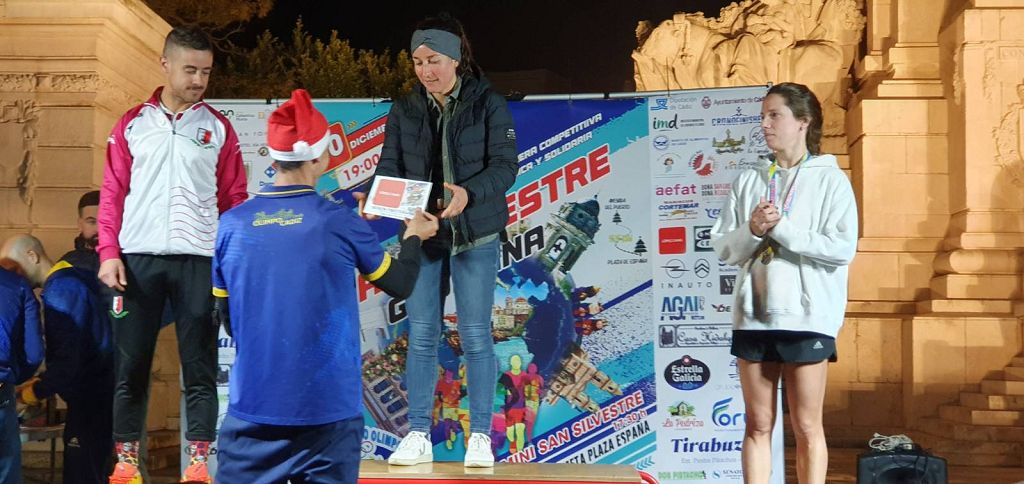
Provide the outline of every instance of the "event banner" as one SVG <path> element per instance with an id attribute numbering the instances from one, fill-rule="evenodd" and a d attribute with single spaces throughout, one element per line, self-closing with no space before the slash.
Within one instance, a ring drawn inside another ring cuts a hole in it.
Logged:
<path id="1" fill-rule="evenodd" d="M 759 110 L 767 88 L 760 87 L 689 91 L 648 98 L 651 175 L 650 221 L 657 240 L 651 251 L 653 305 L 651 309 L 652 332 L 656 345 L 654 360 L 658 394 L 656 475 L 662 483 L 693 481 L 742 481 L 741 451 L 744 437 L 745 415 L 735 357 L 730 355 L 734 285 L 740 268 L 720 262 L 711 245 L 711 229 L 730 194 L 731 184 L 741 171 L 768 162 Z M 773 435 L 775 482 L 783 482 L 782 436 L 780 419 Z"/>
<path id="2" fill-rule="evenodd" d="M 663 482 L 739 480 L 744 413 L 734 359 L 729 355 L 731 290 L 738 269 L 720 265 L 706 238 L 735 176 L 767 152 L 759 128 L 762 88 L 688 91 L 654 98 L 510 102 L 517 133 L 519 175 L 506 197 L 510 217 L 495 284 L 492 324 L 499 369 L 493 392 L 492 441 L 497 459 L 508 462 L 557 462 L 627 464 L 652 473 Z M 364 459 L 386 459 L 409 429 L 407 395 L 403 380 L 408 333 L 404 302 L 393 299 L 355 275 L 337 275 L 354 278 L 360 304 L 363 385 L 366 425 L 362 450 Z M 315 189 L 327 198 L 355 207 L 349 191 L 364 188 L 379 161 L 389 103 L 325 101 L 316 104 L 330 121 L 330 165 Z M 470 426 L 456 306 L 450 297 L 444 312 L 431 436 L 436 460 L 462 460 Z M 277 105 L 263 102 L 225 101 L 212 103 L 230 119 L 239 134 L 251 195 L 273 181 L 274 171 L 265 146 L 266 119 Z M 218 380 L 222 420 L 225 415 L 234 341 L 221 333 Z M 383 219 L 370 224 L 388 251 L 397 251 L 397 222 Z M 775 468 L 782 470 L 781 447 Z"/>

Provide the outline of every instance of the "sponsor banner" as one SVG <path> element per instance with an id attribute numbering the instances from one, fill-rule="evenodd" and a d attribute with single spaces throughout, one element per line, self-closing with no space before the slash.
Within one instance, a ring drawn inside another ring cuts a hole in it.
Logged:
<path id="1" fill-rule="evenodd" d="M 740 456 L 745 418 L 735 358 L 730 355 L 734 293 L 738 269 L 721 263 L 712 247 L 711 230 L 730 194 L 732 183 L 742 170 L 763 164 L 768 153 L 760 126 L 760 110 L 766 87 L 756 87 L 686 92 L 649 98 L 648 108 L 650 133 L 649 158 L 651 165 L 651 226 L 657 236 L 658 249 L 652 256 L 652 312 L 658 399 L 656 451 L 654 473 L 662 483 L 698 481 L 742 481 Z M 774 466 L 782 469 L 781 424 L 777 424 L 774 443 L 780 447 Z"/>
<path id="2" fill-rule="evenodd" d="M 506 199 L 509 210 L 508 242 L 503 245 L 492 316 L 499 368 L 491 435 L 497 459 L 516 462 L 588 462 L 633 464 L 642 469 L 653 465 L 655 400 L 652 345 L 648 317 L 651 300 L 649 253 L 654 250 L 649 220 L 647 103 L 641 100 L 510 103 L 517 130 L 519 174 Z M 408 430 L 408 401 L 402 381 L 408 330 L 404 305 L 359 278 L 358 287 L 363 347 L 363 398 L 367 425 L 361 448 L 363 459 L 385 459 Z M 330 124 L 330 166 L 315 188 L 323 195 L 354 207 L 349 192 L 369 180 L 379 160 L 389 104 L 338 102 L 317 102 Z M 456 311 L 451 297 L 445 311 L 432 436 L 436 460 L 462 461 L 468 429 L 468 407 Z M 225 103 L 217 108 L 232 111 L 254 122 L 243 141 L 251 193 L 272 182 L 275 173 L 265 152 L 265 119 L 274 106 L 254 103 Z M 371 223 L 387 248 L 395 246 L 396 224 Z M 233 352 L 221 351 L 224 371 L 229 374 Z"/>
<path id="3" fill-rule="evenodd" d="M 510 218 L 500 257 L 492 319 L 499 374 L 495 389 L 491 435 L 497 460 L 512 462 L 565 462 L 629 464 L 656 474 L 663 482 L 738 479 L 743 412 L 735 361 L 729 354 L 733 290 L 738 271 L 719 262 L 711 246 L 710 231 L 728 194 L 732 179 L 767 153 L 758 124 L 763 87 L 699 91 L 642 99 L 510 102 L 516 127 L 519 173 L 506 198 Z M 408 430 L 408 400 L 402 380 L 408 331 L 405 305 L 357 277 L 363 356 L 362 366 L 366 427 L 361 448 L 363 459 L 385 459 Z M 350 192 L 366 184 L 379 162 L 389 103 L 317 102 L 330 123 L 330 167 L 315 187 L 322 195 L 355 208 Z M 468 429 L 468 408 L 456 309 L 451 297 L 444 312 L 432 433 L 436 461 L 462 461 Z M 215 102 L 238 130 L 251 194 L 271 182 L 275 174 L 265 146 L 266 119 L 276 103 Z M 234 343 L 222 333 L 218 377 L 221 417 L 225 414 Z M 370 224 L 388 250 L 396 250 L 397 222 L 384 219 Z"/>

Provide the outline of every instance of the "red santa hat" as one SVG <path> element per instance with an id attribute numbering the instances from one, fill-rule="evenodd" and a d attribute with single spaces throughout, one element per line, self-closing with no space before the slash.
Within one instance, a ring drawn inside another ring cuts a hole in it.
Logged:
<path id="1" fill-rule="evenodd" d="M 293 90 L 291 98 L 275 110 L 270 116 L 268 122 L 268 147 L 271 158 L 277 161 L 310 161 L 318 158 L 326 148 L 329 140 L 329 131 L 327 119 L 314 107 L 307 91 L 303 89 Z"/>

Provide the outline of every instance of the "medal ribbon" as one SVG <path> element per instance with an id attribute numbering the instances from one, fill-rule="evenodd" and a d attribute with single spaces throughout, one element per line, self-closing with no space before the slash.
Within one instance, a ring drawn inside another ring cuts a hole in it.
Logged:
<path id="1" fill-rule="evenodd" d="M 795 196 L 797 185 L 797 178 L 804 162 L 809 158 L 809 153 L 806 153 L 798 164 L 796 172 L 793 176 L 794 177 L 782 206 L 782 215 L 785 216 L 789 213 Z M 775 205 L 777 194 L 777 176 L 778 162 L 776 161 L 770 166 L 768 174 L 769 178 L 769 202 Z"/>

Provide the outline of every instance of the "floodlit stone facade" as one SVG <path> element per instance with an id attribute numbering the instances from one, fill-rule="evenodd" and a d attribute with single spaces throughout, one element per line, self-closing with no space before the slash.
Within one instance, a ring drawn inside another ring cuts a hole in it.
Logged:
<path id="1" fill-rule="evenodd" d="M 637 88 L 651 90 L 792 81 L 808 84 L 827 105 L 824 151 L 835 153 L 853 181 L 861 218 L 859 253 L 851 269 L 849 315 L 838 340 L 840 361 L 831 367 L 826 402 L 827 433 L 834 444 L 864 444 L 873 433 L 906 433 L 956 464 L 1017 465 L 1024 463 L 1024 366 L 1021 323 L 1022 271 L 1021 254 L 1024 238 L 1024 0 L 745 0 L 725 8 L 718 19 L 683 13 L 654 27 L 642 21 L 637 30 L 639 46 L 633 55 Z"/>

